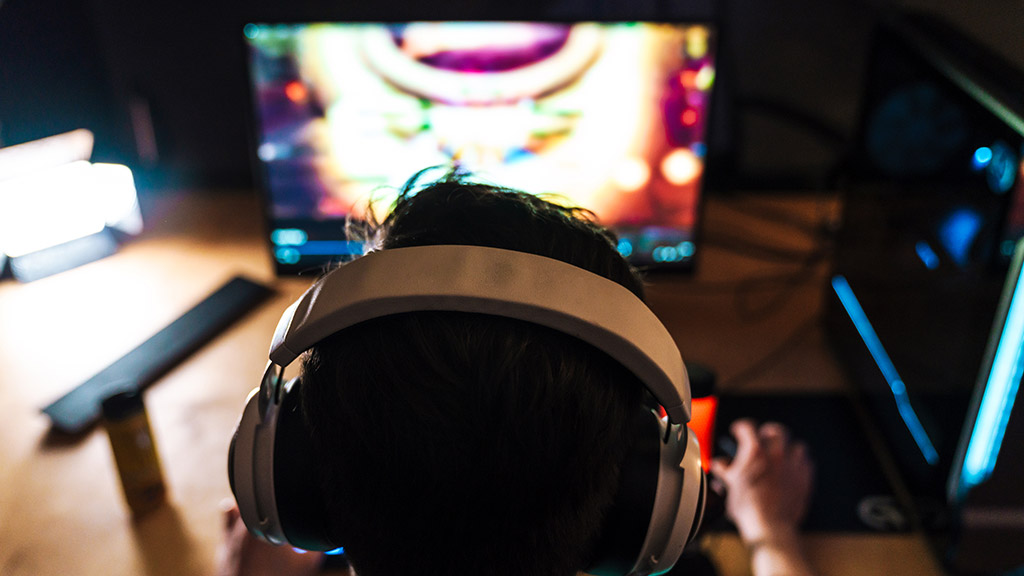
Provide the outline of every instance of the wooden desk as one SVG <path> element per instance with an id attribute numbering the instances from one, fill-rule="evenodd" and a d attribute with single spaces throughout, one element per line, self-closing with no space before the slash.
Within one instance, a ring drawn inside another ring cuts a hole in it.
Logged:
<path id="1" fill-rule="evenodd" d="M 269 340 L 281 311 L 308 285 L 309 279 L 275 279 L 264 248 L 258 200 L 254 194 L 233 192 L 155 196 L 142 203 L 147 232 L 112 257 L 30 284 L 0 282 L 0 402 L 6 409 L 0 423 L 0 573 L 6 576 L 71 574 L 90 575 L 210 575 L 221 530 L 220 503 L 230 496 L 226 472 L 226 449 L 247 393 L 256 386 L 264 368 Z M 762 229 L 763 221 L 736 210 L 737 206 L 762 210 L 761 201 L 710 203 L 705 217 L 710 239 L 696 278 L 655 277 L 650 290 L 651 305 L 663 318 L 688 358 L 716 368 L 723 383 L 752 391 L 778 390 L 805 391 L 842 389 L 844 381 L 811 320 L 820 308 L 822 267 L 813 268 L 805 282 L 786 287 L 790 296 L 759 315 L 736 304 L 749 297 L 753 305 L 780 294 L 778 288 L 737 284 L 754 272 L 779 272 L 779 265 L 752 261 L 715 242 L 713 229 L 785 240 L 784 230 Z M 145 395 L 170 491 L 169 507 L 133 522 L 123 502 L 107 437 L 98 429 L 70 443 L 48 437 L 49 422 L 38 410 L 140 343 L 239 272 L 274 286 L 279 293 L 153 385 Z M 823 575 L 891 574 L 932 575 L 941 573 L 920 535 L 878 536 L 827 534 L 807 537 L 807 551 Z M 723 576 L 747 574 L 745 554 L 734 537 L 717 534 L 707 541 Z M 832 203 L 798 198 L 770 202 L 808 218 L 834 210 Z M 790 334 L 797 334 L 771 363 L 752 373 L 745 370 L 770 353 Z M 790 247 L 804 250 L 799 238 Z"/>

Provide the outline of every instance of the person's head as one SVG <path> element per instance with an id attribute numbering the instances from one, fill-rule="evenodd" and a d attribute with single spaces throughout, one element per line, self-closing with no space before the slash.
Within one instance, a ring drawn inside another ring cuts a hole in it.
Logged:
<path id="1" fill-rule="evenodd" d="M 361 576 L 395 576 L 403 574 L 572 574 L 586 567 L 618 484 L 620 466 L 631 438 L 631 417 L 643 402 L 643 386 L 632 373 L 595 348 L 556 330 L 514 319 L 455 312 L 416 312 L 383 317 L 348 328 L 316 344 L 303 359 L 301 405 L 312 437 L 335 534 Z M 528 194 L 469 182 L 453 174 L 418 190 L 414 178 L 402 192 L 396 206 L 376 230 L 379 249 L 442 244 L 479 245 L 533 253 L 565 261 L 618 282 L 642 298 L 642 281 L 615 249 L 615 238 L 582 210 L 564 208 Z"/>

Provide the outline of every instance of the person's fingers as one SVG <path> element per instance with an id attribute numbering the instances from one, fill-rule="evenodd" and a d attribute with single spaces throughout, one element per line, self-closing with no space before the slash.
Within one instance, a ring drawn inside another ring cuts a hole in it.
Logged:
<path id="1" fill-rule="evenodd" d="M 225 528 L 229 530 L 240 520 L 240 512 L 233 502 L 229 503 L 222 502 L 221 507 Z"/>
<path id="2" fill-rule="evenodd" d="M 806 479 L 808 490 L 813 490 L 814 482 L 814 478 L 816 474 L 816 468 L 815 463 L 809 452 L 809 450 L 805 445 L 801 443 L 801 450 L 799 464 L 802 473 Z"/>
<path id="3" fill-rule="evenodd" d="M 756 424 L 751 419 L 740 419 L 733 422 L 729 429 L 736 440 L 737 446 L 736 454 L 733 460 L 734 464 L 741 467 L 753 458 L 757 452 L 760 444 Z"/>
<path id="4" fill-rule="evenodd" d="M 730 463 L 728 459 L 719 457 L 711 459 L 709 469 L 710 473 L 720 478 L 724 478 L 727 474 Z"/>
<path id="5" fill-rule="evenodd" d="M 766 422 L 759 427 L 757 433 L 762 448 L 770 460 L 776 461 L 784 458 L 790 447 L 790 435 L 788 429 L 780 423 L 774 422 Z"/>
<path id="6" fill-rule="evenodd" d="M 750 440 L 756 440 L 758 427 L 755 421 L 749 418 L 741 418 L 732 422 L 730 426 L 730 431 L 736 439 L 739 442 L 745 439 Z"/>
<path id="7" fill-rule="evenodd" d="M 772 442 L 776 441 L 785 444 L 789 442 L 789 431 L 785 426 L 777 422 L 765 422 L 756 430 L 759 440 Z"/>
<path id="8" fill-rule="evenodd" d="M 811 463 L 807 446 L 803 441 L 796 441 L 791 444 L 790 450 L 794 460 L 800 463 Z"/>

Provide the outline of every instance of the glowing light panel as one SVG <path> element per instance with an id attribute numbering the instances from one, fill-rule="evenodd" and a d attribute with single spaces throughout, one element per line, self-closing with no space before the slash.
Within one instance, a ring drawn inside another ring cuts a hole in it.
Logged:
<path id="1" fill-rule="evenodd" d="M 898 411 L 924 458 L 931 465 L 938 464 L 938 454 L 910 402 L 906 387 L 848 282 L 843 276 L 835 276 L 832 281 L 832 286 L 867 348 L 890 388 Z"/>
<path id="2" fill-rule="evenodd" d="M 14 258 L 100 232 L 105 227 L 105 217 L 91 190 L 83 190 L 83 186 L 91 183 L 91 164 L 85 161 L 67 164 L 61 167 L 0 182 L 0 202 L 4 207 L 0 212 L 0 247 L 10 257 Z"/>
<path id="3" fill-rule="evenodd" d="M 966 490 L 986 480 L 990 475 L 996 463 L 1009 417 L 1016 397 L 1024 368 L 1024 285 L 1019 273 L 985 386 L 983 395 L 965 456 L 961 475 L 962 489 Z"/>

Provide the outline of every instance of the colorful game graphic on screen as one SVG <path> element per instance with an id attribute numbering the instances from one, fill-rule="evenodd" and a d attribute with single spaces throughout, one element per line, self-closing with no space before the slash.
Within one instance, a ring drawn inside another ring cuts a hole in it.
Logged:
<path id="1" fill-rule="evenodd" d="M 395 24 L 252 24 L 245 26 L 256 112 L 257 153 L 268 198 L 272 240 L 279 271 L 298 271 L 362 252 L 363 246 L 343 241 L 344 219 L 386 214 L 405 180 L 423 168 L 457 164 L 473 172 L 480 181 L 521 189 L 592 210 L 602 223 L 614 227 L 621 237 L 619 250 L 637 263 L 685 267 L 692 264 L 703 174 L 709 108 L 714 76 L 714 31 L 706 25 L 631 23 L 432 22 Z"/>

